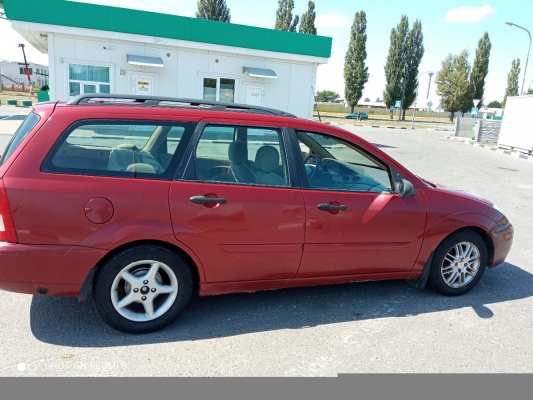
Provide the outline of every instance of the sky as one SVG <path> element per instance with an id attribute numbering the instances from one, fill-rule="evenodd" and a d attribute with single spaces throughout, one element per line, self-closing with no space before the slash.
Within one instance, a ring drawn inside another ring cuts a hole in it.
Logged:
<path id="1" fill-rule="evenodd" d="M 525 31 L 504 24 L 509 21 L 533 31 L 533 1 L 529 0 L 458 0 L 438 1 L 405 0 L 400 2 L 388 0 L 359 2 L 352 0 L 315 0 L 317 17 L 316 24 L 319 35 L 333 37 L 332 55 L 328 64 L 318 67 L 317 90 L 335 90 L 344 97 L 343 67 L 345 54 L 349 42 L 350 28 L 357 10 L 365 10 L 367 17 L 367 61 L 370 77 L 363 91 L 363 99 L 367 97 L 372 101 L 382 97 L 385 84 L 384 66 L 387 58 L 391 29 L 399 23 L 402 14 L 407 15 L 411 24 L 417 19 L 421 20 L 423 28 L 425 51 L 419 71 L 439 71 L 442 61 L 449 53 L 456 54 L 466 48 L 470 53 L 470 62 L 473 63 L 477 43 L 485 31 L 489 33 L 492 44 L 489 71 L 486 81 L 485 103 L 495 100 L 502 101 L 507 83 L 507 76 L 513 59 L 521 58 L 522 73 L 530 39 Z M 231 22 L 268 28 L 274 28 L 277 0 L 226 0 L 231 12 Z M 74 0 L 90 3 L 132 8 L 193 17 L 197 8 L 197 0 Z M 10 26 L 9 21 L 0 20 L 0 59 L 22 60 L 18 43 L 25 42 Z M 428 74 L 423 74 L 420 79 L 419 104 L 427 103 Z M 27 56 L 32 62 L 47 63 L 47 56 L 40 53 L 27 44 Z M 307 0 L 295 0 L 294 13 L 301 15 L 307 8 Z M 525 91 L 529 85 L 533 88 L 533 61 L 531 61 L 526 76 Z M 435 91 L 437 86 L 432 82 L 429 98 L 435 108 L 439 100 Z M 523 74 L 519 80 L 521 87 Z"/>

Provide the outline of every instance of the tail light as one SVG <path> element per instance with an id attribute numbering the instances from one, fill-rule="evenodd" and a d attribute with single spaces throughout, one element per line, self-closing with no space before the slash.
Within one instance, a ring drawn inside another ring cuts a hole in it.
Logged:
<path id="1" fill-rule="evenodd" d="M 9 204 L 7 195 L 3 181 L 0 178 L 0 242 L 12 242 L 16 243 L 18 240 L 12 216 L 11 210 Z"/>

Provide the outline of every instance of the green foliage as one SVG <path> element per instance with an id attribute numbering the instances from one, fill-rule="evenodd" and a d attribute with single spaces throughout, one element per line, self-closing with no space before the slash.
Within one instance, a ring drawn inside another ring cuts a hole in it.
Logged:
<path id="1" fill-rule="evenodd" d="M 485 86 L 485 79 L 489 70 L 489 61 L 492 44 L 491 44 L 488 33 L 486 31 L 480 40 L 479 40 L 472 69 L 470 81 L 472 86 L 472 99 L 480 99 L 482 105 Z"/>
<path id="2" fill-rule="evenodd" d="M 403 102 L 403 119 L 405 119 L 405 111 L 415 102 L 417 95 L 419 67 L 425 51 L 423 41 L 422 25 L 420 20 L 416 20 L 413 25 L 412 29 L 410 30 L 407 42 L 407 46 L 405 56 L 405 63 L 408 67 L 407 72 L 407 76 L 404 77 L 405 83 L 405 90 Z"/>
<path id="3" fill-rule="evenodd" d="M 375 101 L 376 102 L 381 102 L 384 100 L 380 99 L 380 97 L 377 97 Z"/>
<path id="4" fill-rule="evenodd" d="M 507 86 L 503 102 L 501 107 L 505 108 L 506 101 L 508 96 L 519 96 L 519 77 L 521 69 L 520 66 L 520 58 L 512 61 L 511 69 L 508 75 Z"/>
<path id="5" fill-rule="evenodd" d="M 315 1 L 309 1 L 308 6 L 308 10 L 304 13 L 302 15 L 301 23 L 299 29 L 299 33 L 302 33 L 316 35 L 317 31 L 315 25 L 316 14 L 315 9 Z"/>
<path id="6" fill-rule="evenodd" d="M 419 66 L 425 51 L 423 41 L 422 25 L 420 20 L 416 20 L 410 30 L 408 16 L 402 15 L 400 22 L 391 32 L 389 52 L 385 66 L 386 86 L 384 93 L 384 101 L 388 107 L 394 105 L 397 100 L 403 100 L 402 106 L 403 110 L 403 118 L 405 118 L 405 110 L 412 105 L 416 99 L 418 82 Z"/>
<path id="7" fill-rule="evenodd" d="M 366 97 L 364 100 L 364 102 L 370 102 L 371 101 L 370 98 Z"/>
<path id="8" fill-rule="evenodd" d="M 230 10 L 227 6 L 225 0 L 199 0 L 197 4 L 198 6 L 198 10 L 196 13 L 196 18 L 198 18 L 223 22 L 230 22 L 231 17 Z"/>
<path id="9" fill-rule="evenodd" d="M 362 96 L 362 92 L 369 77 L 368 68 L 365 63 L 367 57 L 366 46 L 367 35 L 366 30 L 367 24 L 365 11 L 360 11 L 356 13 L 351 29 L 350 42 L 346 53 L 344 70 L 345 86 L 345 98 L 349 105 L 353 110 L 358 103 Z"/>
<path id="10" fill-rule="evenodd" d="M 486 106 L 489 108 L 502 108 L 502 103 L 498 101 L 497 102 L 496 100 L 491 102 Z"/>
<path id="11" fill-rule="evenodd" d="M 299 16 L 295 15 L 293 20 L 293 16 L 292 12 L 294 8 L 294 0 L 279 0 L 279 6 L 276 12 L 276 18 L 275 29 L 288 31 L 295 32 L 299 22 Z"/>
<path id="12" fill-rule="evenodd" d="M 316 102 L 332 102 L 340 99 L 340 95 L 337 92 L 328 90 L 324 90 L 322 91 L 318 91 L 316 94 L 315 98 Z"/>
<path id="13" fill-rule="evenodd" d="M 471 68 L 468 60 L 469 54 L 467 50 L 463 50 L 459 55 L 455 55 L 449 54 L 442 62 L 442 68 L 436 74 L 437 93 L 441 98 L 441 105 L 444 110 L 452 113 L 452 122 L 454 112 L 466 110 L 473 106 L 472 101 L 470 84 L 469 79 Z"/>

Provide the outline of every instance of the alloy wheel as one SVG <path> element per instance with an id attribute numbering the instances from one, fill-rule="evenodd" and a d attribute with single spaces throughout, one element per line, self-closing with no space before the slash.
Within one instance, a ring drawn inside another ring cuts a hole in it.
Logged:
<path id="1" fill-rule="evenodd" d="M 175 301 L 178 293 L 178 281 L 172 269 L 162 262 L 151 260 L 144 260 L 131 263 L 120 271 L 115 278 L 112 285 L 110 294 L 114 308 L 120 315 L 129 320 L 136 322 L 145 322 L 153 320 L 163 315 L 171 308 Z"/>
<path id="2" fill-rule="evenodd" d="M 446 285 L 452 288 L 462 288 L 470 283 L 478 273 L 481 261 L 481 256 L 480 251 L 474 243 L 468 242 L 461 242 L 456 244 L 450 249 L 448 251 L 441 265 L 441 275 Z"/>

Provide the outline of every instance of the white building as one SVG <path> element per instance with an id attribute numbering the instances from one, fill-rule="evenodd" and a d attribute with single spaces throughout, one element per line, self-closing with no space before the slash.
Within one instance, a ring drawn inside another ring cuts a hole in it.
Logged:
<path id="1" fill-rule="evenodd" d="M 103 93 L 148 95 L 212 100 L 259 105 L 280 109 L 307 118 L 312 118 L 317 67 L 327 62 L 331 52 L 331 38 L 141 11 L 60 0 L 49 0 L 46 8 L 38 7 L 39 0 L 5 0 L 6 15 L 15 29 L 38 50 L 49 55 L 50 77 L 50 95 L 52 100 L 66 100 L 82 93 Z"/>
<path id="2" fill-rule="evenodd" d="M 18 62 L 0 62 L 0 74 L 2 77 L 2 84 L 8 84 L 14 83 L 21 84 L 28 84 L 28 79 L 24 62 Z M 33 85 L 42 86 L 48 81 L 48 67 L 44 65 L 32 63 L 28 62 L 28 67 L 30 74 L 30 80 Z"/>

